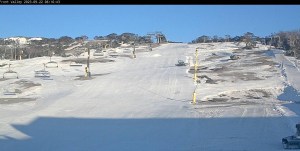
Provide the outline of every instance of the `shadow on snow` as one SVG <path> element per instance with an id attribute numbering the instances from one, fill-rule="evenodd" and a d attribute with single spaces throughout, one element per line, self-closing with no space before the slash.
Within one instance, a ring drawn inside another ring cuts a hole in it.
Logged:
<path id="1" fill-rule="evenodd" d="M 64 118 L 40 117 L 26 125 L 11 125 L 17 130 L 28 136 L 28 139 L 18 139 L 7 137 L 4 139 L 0 139 L 0 150 L 6 151 L 45 150 L 65 151 L 68 150 L 97 150 L 110 151 L 114 150 L 129 151 L 144 151 L 149 150 L 154 151 L 166 151 L 209 150 L 217 151 L 218 150 L 228 151 L 237 150 L 253 150 L 257 151 L 262 150 L 283 150 L 281 143 L 281 138 L 290 135 L 294 133 L 294 129 L 289 128 L 287 124 L 286 117 L 256 117 L 234 118 L 168 118 L 122 119 L 104 119 L 74 118 Z"/>
<path id="2" fill-rule="evenodd" d="M 293 87 L 289 85 L 287 86 L 286 86 L 282 94 L 280 94 L 277 98 L 278 100 L 287 101 L 291 101 L 296 103 L 300 103 L 300 93 Z"/>

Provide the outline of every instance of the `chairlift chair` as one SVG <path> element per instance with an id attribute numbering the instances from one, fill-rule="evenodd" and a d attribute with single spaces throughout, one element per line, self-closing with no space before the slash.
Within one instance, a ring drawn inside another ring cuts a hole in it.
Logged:
<path id="1" fill-rule="evenodd" d="M 35 77 L 45 78 L 49 78 L 50 76 L 50 72 L 45 70 L 37 70 L 39 71 L 35 71 Z"/>
<path id="2" fill-rule="evenodd" d="M 12 64 L 9 64 L 9 70 L 3 73 L 3 78 L 17 78 L 18 80 L 19 76 L 17 72 L 10 69 L 10 65 Z"/>
<path id="3" fill-rule="evenodd" d="M 48 61 L 50 62 L 46 63 L 45 67 L 50 68 L 58 68 L 58 63 L 54 61 Z"/>
<path id="4" fill-rule="evenodd" d="M 70 63 L 70 66 L 73 67 L 82 67 L 82 64 L 76 63 L 77 62 L 74 62 Z"/>
<path id="5" fill-rule="evenodd" d="M 46 68 L 46 64 L 44 63 L 43 62 L 44 68 L 41 70 L 39 70 L 35 71 L 35 77 L 44 78 L 49 78 L 50 76 L 50 72 L 45 69 Z"/>
<path id="6" fill-rule="evenodd" d="M 96 50 L 93 54 L 93 56 L 104 56 L 104 52 L 101 51 L 103 50 Z"/>
<path id="7" fill-rule="evenodd" d="M 18 80 L 19 77 L 17 72 L 10 70 L 3 73 L 3 78 L 17 78 Z"/>

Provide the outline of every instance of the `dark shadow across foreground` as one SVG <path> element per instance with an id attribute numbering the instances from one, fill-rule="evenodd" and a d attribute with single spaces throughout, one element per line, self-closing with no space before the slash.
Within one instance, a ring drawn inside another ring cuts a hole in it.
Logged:
<path id="1" fill-rule="evenodd" d="M 264 117 L 226 118 L 176 118 L 124 119 L 99 119 L 77 118 L 63 118 L 41 117 L 26 125 L 12 125 L 14 128 L 30 137 L 29 139 L 16 139 L 8 137 L 5 139 L 0 139 L 0 150 L 3 151 L 180 151 L 209 151 L 231 151 L 238 150 L 249 151 L 270 150 L 274 151 L 279 150 L 283 150 L 281 143 L 281 138 L 293 134 L 294 130 L 289 128 L 286 117 L 276 117 L 268 118 Z"/>

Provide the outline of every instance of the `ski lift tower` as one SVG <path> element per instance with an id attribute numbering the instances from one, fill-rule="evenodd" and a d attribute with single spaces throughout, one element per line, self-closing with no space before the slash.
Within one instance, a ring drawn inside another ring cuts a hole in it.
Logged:
<path id="1" fill-rule="evenodd" d="M 155 37 L 155 33 L 151 32 L 149 32 L 147 33 L 147 37 L 148 37 L 150 41 L 149 46 L 149 50 L 152 51 L 152 45 L 151 45 L 153 41 L 152 39 Z"/>
<path id="2" fill-rule="evenodd" d="M 277 49 L 278 47 L 281 43 L 281 41 L 280 36 L 276 35 L 273 37 L 273 38 L 277 44 Z M 278 40 L 277 41 L 277 39 L 278 39 Z"/>
<path id="3" fill-rule="evenodd" d="M 90 50 L 88 47 L 88 52 L 87 65 L 85 68 L 86 75 L 85 76 L 89 78 L 91 77 L 90 67 L 89 62 L 90 64 Z"/>
<path id="4" fill-rule="evenodd" d="M 155 31 L 156 40 L 157 38 L 157 43 L 161 43 L 163 35 L 162 32 L 158 31 L 156 33 Z"/>
<path id="5" fill-rule="evenodd" d="M 133 45 L 133 58 L 136 58 L 135 50 L 136 51 L 135 49 L 136 43 L 137 38 L 138 40 L 138 35 L 136 33 L 134 38 Z"/>
<path id="6" fill-rule="evenodd" d="M 147 35 L 150 39 L 150 40 L 152 43 L 154 38 L 155 40 L 156 33 L 154 32 L 148 32 Z"/>

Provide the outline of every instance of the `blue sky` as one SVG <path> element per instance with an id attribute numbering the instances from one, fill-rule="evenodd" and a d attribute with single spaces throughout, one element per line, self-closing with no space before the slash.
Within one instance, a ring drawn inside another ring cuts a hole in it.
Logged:
<path id="1" fill-rule="evenodd" d="M 241 35 L 249 31 L 258 36 L 266 36 L 272 33 L 280 31 L 296 30 L 300 29 L 300 5 L 4 5 L 0 6 L 0 38 L 16 36 L 58 38 L 62 36 L 69 36 L 74 38 L 79 36 L 86 35 L 91 39 L 95 36 L 104 36 L 113 33 L 121 34 L 125 32 L 135 33 L 141 36 L 145 35 L 149 32 L 161 31 L 165 34 L 168 40 L 173 41 L 189 42 L 202 35 L 215 36 L 213 35 L 223 36 L 227 34 L 234 36 Z"/>

